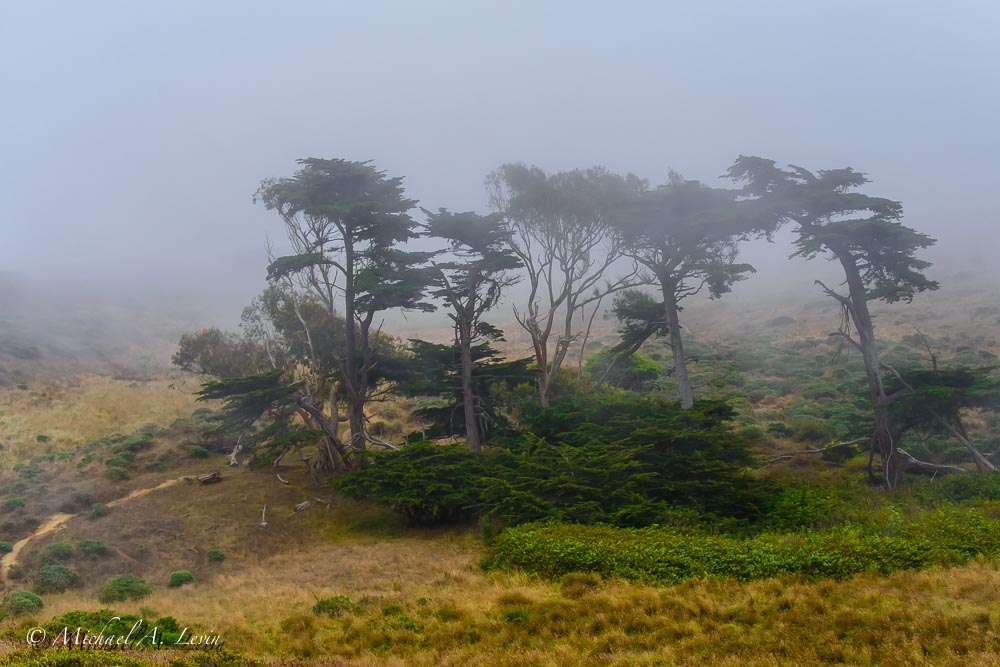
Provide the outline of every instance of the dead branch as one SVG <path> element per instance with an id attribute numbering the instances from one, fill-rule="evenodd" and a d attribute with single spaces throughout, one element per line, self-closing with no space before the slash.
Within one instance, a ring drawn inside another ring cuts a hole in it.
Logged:
<path id="1" fill-rule="evenodd" d="M 861 443 L 870 439 L 866 437 L 864 438 L 859 438 L 849 441 L 828 445 L 821 448 L 799 450 L 781 455 L 768 461 L 767 464 L 771 464 L 781 460 L 789 459 L 800 454 L 820 454 L 835 449 Z"/>
<path id="2" fill-rule="evenodd" d="M 939 473 L 937 472 L 952 473 L 969 473 L 967 469 L 955 466 L 941 465 L 922 461 L 914 457 L 901 448 L 896 447 L 895 451 L 904 457 L 910 465 L 915 469 L 924 472 Z"/>

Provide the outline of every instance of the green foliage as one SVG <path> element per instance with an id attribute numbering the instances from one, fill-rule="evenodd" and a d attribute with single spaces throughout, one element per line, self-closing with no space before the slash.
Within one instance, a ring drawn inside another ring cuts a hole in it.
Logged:
<path id="1" fill-rule="evenodd" d="M 5 512 L 10 512 L 16 509 L 20 509 L 25 507 L 25 503 L 24 499 L 17 496 L 11 496 L 0 505 L 0 509 Z"/>
<path id="2" fill-rule="evenodd" d="M 5 594 L 0 604 L 0 613 L 8 617 L 20 616 L 40 611 L 44 606 L 42 598 L 28 591 L 12 591 Z"/>
<path id="3" fill-rule="evenodd" d="M 744 472 L 755 460 L 752 442 L 729 424 L 735 413 L 725 402 L 700 401 L 691 410 L 682 410 L 678 403 L 621 392 L 578 397 L 537 411 L 527 432 L 495 454 L 489 476 L 484 478 L 482 508 L 507 524 L 548 518 L 583 523 L 609 523 L 621 525 L 646 525 L 670 521 L 679 506 L 696 509 L 708 516 L 744 521 L 758 516 L 767 500 L 763 484 L 749 478 Z"/>
<path id="4" fill-rule="evenodd" d="M 4 554 L 9 553 L 13 551 L 13 543 L 9 541 L 0 541 L 0 554 Z"/>
<path id="5" fill-rule="evenodd" d="M 206 553 L 206 557 L 209 562 L 217 563 L 221 562 L 225 559 L 225 555 L 223 551 L 216 547 L 211 547 Z"/>
<path id="6" fill-rule="evenodd" d="M 78 544 L 78 548 L 81 553 L 93 558 L 98 558 L 107 555 L 108 551 L 108 547 L 103 542 L 96 540 L 83 540 Z"/>
<path id="7" fill-rule="evenodd" d="M 62 592 L 77 585 L 79 581 L 79 576 L 64 565 L 56 563 L 44 564 L 33 576 L 33 583 L 35 590 L 40 593 L 55 592 Z"/>
<path id="8" fill-rule="evenodd" d="M 458 350 L 455 346 L 433 343 L 416 339 L 409 339 L 412 358 L 408 360 L 399 391 L 409 395 L 439 396 L 446 400 L 446 404 L 425 407 L 414 411 L 413 416 L 429 426 L 424 431 L 427 437 L 464 436 L 466 432 L 464 415 Z M 474 365 L 472 373 L 474 392 L 478 399 L 477 411 L 480 416 L 480 435 L 485 439 L 512 426 L 505 413 L 502 397 L 518 385 L 533 380 L 533 371 L 528 368 L 532 359 L 503 360 L 503 356 L 486 341 L 472 346 L 471 354 Z"/>
<path id="9" fill-rule="evenodd" d="M 661 375 L 662 369 L 658 363 L 641 355 L 636 352 L 629 355 L 624 355 L 615 348 L 611 348 L 602 351 L 591 357 L 585 364 L 585 369 L 595 383 L 603 381 L 611 386 L 633 391 L 639 391 L 647 387 Z"/>
<path id="10" fill-rule="evenodd" d="M 139 600 L 151 594 L 152 590 L 149 584 L 142 578 L 134 575 L 124 574 L 110 577 L 102 588 L 98 595 L 98 599 L 103 603 L 130 600 Z"/>
<path id="11" fill-rule="evenodd" d="M 19 563 L 16 562 L 9 565 L 7 569 L 7 578 L 11 580 L 18 580 L 23 579 L 25 575 L 25 571 L 23 566 Z"/>
<path id="12" fill-rule="evenodd" d="M 205 448 L 198 445 L 192 445 L 187 448 L 190 456 L 194 458 L 202 458 L 200 459 L 208 458 L 211 454 L 211 452 Z"/>
<path id="13" fill-rule="evenodd" d="M 1000 474 L 970 474 L 968 475 L 948 475 L 936 480 L 930 488 L 934 497 L 946 499 L 955 502 L 959 502 L 971 500 L 981 500 L 996 501 L 1000 500 Z"/>
<path id="14" fill-rule="evenodd" d="M 75 550 L 71 544 L 63 542 L 55 542 L 47 545 L 44 549 L 41 556 L 42 562 L 49 563 L 60 561 L 68 561 L 73 555 Z"/>
<path id="15" fill-rule="evenodd" d="M 938 510 L 919 521 L 900 526 L 897 536 L 876 534 L 846 527 L 826 531 L 795 534 L 765 533 L 746 540 L 656 527 L 635 529 L 557 524 L 528 524 L 506 530 L 496 541 L 484 565 L 501 569 L 516 568 L 553 577 L 579 572 L 668 584 L 694 577 L 732 578 L 741 581 L 772 577 L 784 573 L 841 579 L 863 572 L 891 573 L 897 570 L 964 562 L 977 555 L 993 557 L 1000 553 L 1000 525 L 973 510 Z"/>
<path id="16" fill-rule="evenodd" d="M 184 334 L 180 339 L 178 347 L 171 360 L 173 364 L 188 371 L 225 379 L 238 377 L 258 372 L 266 367 L 267 353 L 261 344 L 246 336 L 241 336 L 212 327 L 190 334 Z"/>
<path id="17" fill-rule="evenodd" d="M 363 610 L 361 606 L 351 601 L 349 597 L 345 595 L 338 595 L 319 599 L 312 608 L 312 612 L 317 615 L 323 615 L 331 617 L 341 616 L 347 614 L 357 613 Z"/>
<path id="18" fill-rule="evenodd" d="M 180 570 L 171 573 L 169 578 L 168 587 L 179 587 L 194 581 L 194 578 L 191 572 L 186 570 Z"/>
<path id="19" fill-rule="evenodd" d="M 373 454 L 371 464 L 360 470 L 337 477 L 332 482 L 334 488 L 355 498 L 368 499 L 387 506 L 420 524 L 429 525 L 467 517 L 479 500 L 478 479 L 483 471 L 484 458 L 482 454 L 472 452 L 462 445 L 438 445 L 428 442 L 417 442 L 393 452 Z"/>
<path id="20" fill-rule="evenodd" d="M 99 518 L 105 516 L 110 512 L 110 508 L 104 503 L 97 502 L 92 504 L 90 508 L 89 513 L 90 518 Z"/>

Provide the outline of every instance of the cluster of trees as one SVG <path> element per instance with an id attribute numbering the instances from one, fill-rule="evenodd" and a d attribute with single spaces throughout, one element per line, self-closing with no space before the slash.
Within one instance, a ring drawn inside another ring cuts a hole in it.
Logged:
<path id="1" fill-rule="evenodd" d="M 684 300 L 703 290 L 719 299 L 755 270 L 738 259 L 739 244 L 752 238 L 770 238 L 777 228 L 790 224 L 797 233 L 795 255 L 836 259 L 844 271 L 844 292 L 820 285 L 844 310 L 840 336 L 863 356 L 872 409 L 872 451 L 879 456 L 885 484 L 895 486 L 906 463 L 927 467 L 899 448 L 900 439 L 915 421 L 914 400 L 925 400 L 930 388 L 955 380 L 949 369 L 911 376 L 880 361 L 870 302 L 910 302 L 917 293 L 939 287 L 923 274 L 929 264 L 916 255 L 936 241 L 902 224 L 900 203 L 859 193 L 867 178 L 850 168 L 814 172 L 798 167 L 781 168 L 772 160 L 740 156 L 728 171 L 734 187 L 712 187 L 671 172 L 663 185 L 597 168 L 553 173 L 519 164 L 505 164 L 486 178 L 492 213 L 424 211 L 424 224 L 410 216 L 418 203 L 405 196 L 401 179 L 390 177 L 369 163 L 309 158 L 292 176 L 263 181 L 254 198 L 280 217 L 294 254 L 272 258 L 267 270 L 269 288 L 244 311 L 241 336 L 208 330 L 183 337 L 174 363 L 218 378 L 204 386 L 202 397 L 225 400 L 220 428 L 244 434 L 244 446 L 257 446 L 260 460 L 274 460 L 298 450 L 318 472 L 356 470 L 370 446 L 396 448 L 369 430 L 365 406 L 391 392 L 435 394 L 449 400 L 431 416 L 439 434 L 460 434 L 473 452 L 507 421 L 497 402 L 497 384 L 511 388 L 532 378 L 539 406 L 548 407 L 568 366 L 576 363 L 578 379 L 584 371 L 584 352 L 594 319 L 608 301 L 621 323 L 622 343 L 587 368 L 594 379 L 645 386 L 634 354 L 650 336 L 667 337 L 672 355 L 672 376 L 681 409 L 695 406 L 680 316 Z M 403 343 L 382 331 L 383 314 L 393 309 L 429 311 L 443 307 L 453 325 L 453 344 Z M 485 319 L 517 282 L 524 283 L 513 303 L 515 319 L 531 340 L 531 358 L 505 361 L 491 345 L 504 334 Z M 961 436 L 957 405 L 971 394 L 954 391 L 948 407 L 939 405 L 935 425 Z"/>

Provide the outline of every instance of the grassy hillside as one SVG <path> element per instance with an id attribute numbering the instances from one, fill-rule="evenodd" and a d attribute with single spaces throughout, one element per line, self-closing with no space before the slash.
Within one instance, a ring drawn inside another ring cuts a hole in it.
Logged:
<path id="1" fill-rule="evenodd" d="M 41 592 L 44 608 L 0 621 L 6 664 L 28 664 L 24 638 L 28 628 L 73 611 L 107 608 L 152 619 L 168 615 L 202 633 L 216 635 L 248 660 L 271 664 L 398 665 L 1000 665 L 1000 562 L 979 557 L 962 566 L 857 575 L 842 581 L 785 575 L 748 582 L 698 578 L 667 586 L 575 573 L 556 578 L 483 569 L 484 537 L 475 523 L 432 529 L 411 527 L 390 511 L 352 501 L 316 484 L 291 455 L 277 470 L 228 466 L 225 448 L 204 437 L 205 412 L 191 398 L 199 379 L 162 368 L 140 379 L 103 367 L 53 376 L 54 364 L 20 365 L 16 379 L 0 389 L 0 539 L 16 550 L 3 558 L 5 590 L 37 590 L 44 567 L 57 564 L 76 574 L 79 581 L 62 592 Z M 692 306 L 687 312 L 702 392 L 736 399 L 744 425 L 762 429 L 764 452 L 775 455 L 835 439 L 848 416 L 857 360 L 834 360 L 835 348 L 824 334 L 837 326 L 837 311 L 820 298 L 747 306 L 738 302 Z M 909 338 L 917 325 L 943 358 L 988 363 L 995 354 L 998 308 L 994 291 L 968 286 L 949 296 L 932 295 L 918 306 L 881 312 L 879 330 L 890 355 L 915 361 L 927 358 L 921 339 Z M 863 483 L 864 455 L 843 463 L 801 455 L 768 467 L 762 474 L 850 485 Z M 138 599 L 102 603 L 99 597 L 109 577 L 126 574 L 145 578 L 152 592 Z M 396 434 L 413 429 L 405 420 L 412 404 L 386 404 L 372 411 Z M 890 496 L 869 489 L 872 506 L 915 507 L 915 486 L 903 485 Z M 590 352 L 614 344 L 614 323 L 602 322 Z M 123 657 L 154 661 L 194 659 L 192 654 L 126 653 Z M 996 424 L 982 418 L 973 422 L 976 438 L 996 438 Z M 961 454 L 928 442 L 926 455 L 943 462 Z M 202 664 L 240 664 L 241 658 L 211 652 Z M 669 352 L 655 340 L 642 353 L 666 363 Z M 193 477 L 214 469 L 223 475 L 222 483 L 201 485 Z M 189 571 L 194 581 L 175 588 L 167 585 L 174 572 Z M 90 655 L 88 665 L 120 659 Z M 298 513 L 294 506 L 308 499 L 312 506 Z"/>

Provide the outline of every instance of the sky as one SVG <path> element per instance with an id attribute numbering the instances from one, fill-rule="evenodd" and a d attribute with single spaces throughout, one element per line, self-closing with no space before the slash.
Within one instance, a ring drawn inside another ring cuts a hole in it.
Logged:
<path id="1" fill-rule="evenodd" d="M 506 1 L 488 2 L 148 1 L 140 2 L 0 1 L 0 274 L 59 284 L 194 295 L 220 300 L 231 314 L 263 288 L 269 239 L 280 251 L 284 237 L 279 218 L 251 200 L 261 179 L 292 175 L 296 159 L 309 156 L 369 160 L 393 176 L 403 176 L 407 194 L 429 209 L 486 210 L 483 177 L 502 162 L 520 161 L 553 170 L 599 165 L 662 182 L 670 168 L 712 185 L 739 154 L 754 154 L 815 169 L 851 166 L 870 175 L 869 193 L 903 201 L 906 223 L 941 240 L 932 257 L 989 266 L 1000 249 L 994 193 L 1000 144 L 1000 7 L 993 2 L 861 1 L 655 2 Z M 781 276 L 788 245 L 747 251 L 763 275 Z"/>

